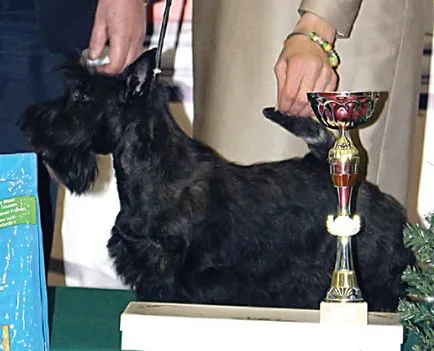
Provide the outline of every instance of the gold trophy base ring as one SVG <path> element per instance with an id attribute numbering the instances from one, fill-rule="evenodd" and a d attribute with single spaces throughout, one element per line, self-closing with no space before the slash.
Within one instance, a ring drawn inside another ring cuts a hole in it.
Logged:
<path id="1" fill-rule="evenodd" d="M 358 288 L 357 278 L 354 270 L 349 267 L 347 269 L 343 268 L 339 269 L 335 269 L 332 274 L 331 286 L 327 292 L 325 299 L 326 302 L 337 302 L 341 303 L 356 302 L 362 302 L 363 300 L 362 293 L 359 287 Z"/>

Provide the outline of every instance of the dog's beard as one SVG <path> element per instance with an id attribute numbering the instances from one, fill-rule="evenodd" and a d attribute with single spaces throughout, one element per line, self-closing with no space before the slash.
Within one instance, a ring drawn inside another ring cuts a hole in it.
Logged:
<path id="1" fill-rule="evenodd" d="M 77 151 L 61 152 L 57 152 L 56 154 L 45 152 L 42 156 L 44 163 L 48 165 L 48 168 L 56 181 L 62 184 L 73 193 L 77 194 L 81 194 L 89 190 L 92 186 L 97 176 L 98 172 L 95 154 L 90 150 L 78 152 Z"/>

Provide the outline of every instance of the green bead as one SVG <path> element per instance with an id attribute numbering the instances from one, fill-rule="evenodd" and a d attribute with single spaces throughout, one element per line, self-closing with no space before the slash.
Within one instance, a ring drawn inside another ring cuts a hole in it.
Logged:
<path id="1" fill-rule="evenodd" d="M 327 42 L 323 44 L 323 50 L 327 52 L 331 51 L 332 49 L 332 45 L 329 43 Z"/>

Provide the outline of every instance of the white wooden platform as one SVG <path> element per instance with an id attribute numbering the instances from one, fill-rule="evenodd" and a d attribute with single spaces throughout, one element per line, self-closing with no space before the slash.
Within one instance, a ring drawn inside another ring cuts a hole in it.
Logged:
<path id="1" fill-rule="evenodd" d="M 307 310 L 191 305 L 131 302 L 121 316 L 122 350 L 171 351 L 221 351 L 225 350 L 256 351 L 292 350 L 299 351 L 311 350 L 320 351 L 326 350 L 365 351 L 399 351 L 403 340 L 403 329 L 396 314 L 388 313 L 369 313 L 367 325 L 342 324 L 336 323 L 328 324 L 320 323 L 320 310 Z"/>

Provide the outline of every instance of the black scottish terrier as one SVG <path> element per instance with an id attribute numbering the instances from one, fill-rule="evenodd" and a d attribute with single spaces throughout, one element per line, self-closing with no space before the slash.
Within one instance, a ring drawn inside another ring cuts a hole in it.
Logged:
<path id="1" fill-rule="evenodd" d="M 271 109 L 264 109 L 264 115 L 306 141 L 312 151 L 303 157 L 277 162 L 240 166 L 226 161 L 210 148 L 186 136 L 175 123 L 168 109 L 167 89 L 163 82 L 154 79 L 155 51 L 151 50 L 145 53 L 122 74 L 114 77 L 93 74 L 78 64 L 68 68 L 69 90 L 65 96 L 29 108 L 20 120 L 20 128 L 28 135 L 33 146 L 61 182 L 74 193 L 80 194 L 89 189 L 97 176 L 96 154 L 112 153 L 121 207 L 108 244 L 109 253 L 121 279 L 135 290 L 139 299 L 150 301 L 221 304 L 302 308 L 318 308 L 328 289 L 335 259 L 336 239 L 325 230 L 325 218 L 336 211 L 337 196 L 330 179 L 326 154 L 334 139 L 324 128 L 310 118 L 288 118 Z M 397 306 L 398 298 L 404 294 L 401 275 L 406 266 L 414 261 L 411 252 L 402 245 L 402 230 L 406 219 L 399 204 L 370 183 L 362 182 L 359 187 L 356 208 L 364 221 L 362 230 L 353 240 L 359 283 L 371 310 L 392 311 Z"/>

